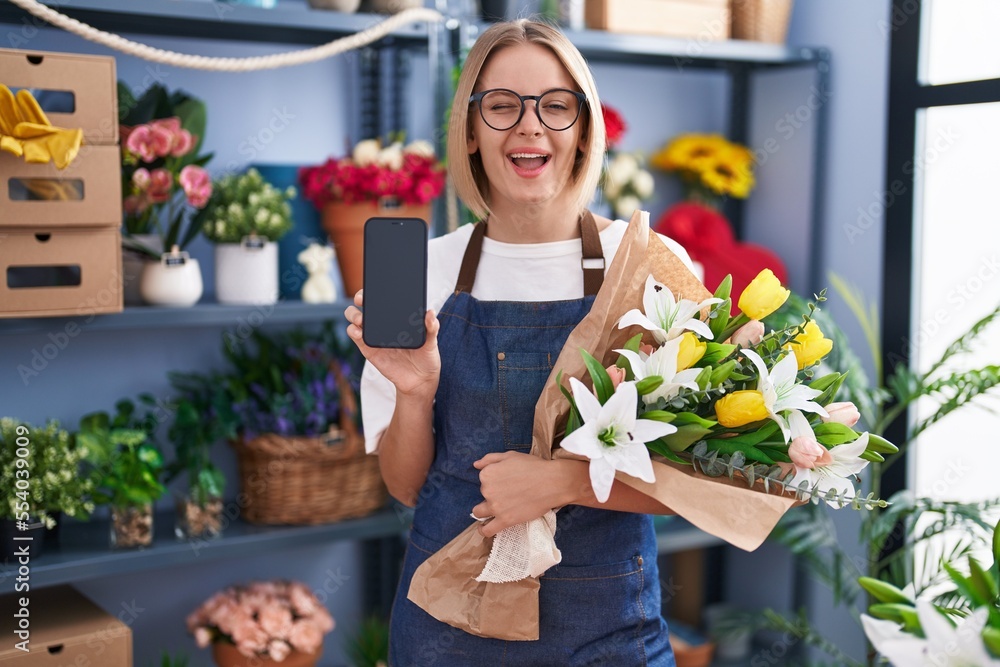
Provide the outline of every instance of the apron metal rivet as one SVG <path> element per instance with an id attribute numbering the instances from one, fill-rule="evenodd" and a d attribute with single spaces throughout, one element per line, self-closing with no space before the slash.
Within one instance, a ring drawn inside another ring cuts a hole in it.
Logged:
<path id="1" fill-rule="evenodd" d="M 643 564 L 643 560 L 642 556 L 639 556 L 637 561 L 639 566 L 641 567 Z"/>
<path id="2" fill-rule="evenodd" d="M 505 359 L 505 355 L 503 352 L 499 352 L 497 355 L 497 359 L 502 361 L 503 360 Z"/>

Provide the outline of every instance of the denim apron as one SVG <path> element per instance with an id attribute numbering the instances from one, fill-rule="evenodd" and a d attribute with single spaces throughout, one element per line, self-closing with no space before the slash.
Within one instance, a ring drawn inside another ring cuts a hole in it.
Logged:
<path id="1" fill-rule="evenodd" d="M 586 297 L 579 299 L 549 302 L 478 301 L 471 294 L 486 226 L 479 222 L 469 242 L 455 291 L 440 310 L 439 346 L 442 366 L 434 413 L 435 457 L 419 496 L 391 618 L 389 667 L 568 666 L 675 666 L 661 607 L 656 541 L 651 516 L 570 505 L 558 512 L 556 542 L 562 553 L 562 562 L 541 576 L 539 600 L 540 638 L 536 641 L 508 641 L 479 637 L 439 622 L 406 598 L 411 579 L 418 566 L 471 524 L 470 511 L 483 500 L 474 461 L 491 452 L 530 452 L 535 403 L 569 334 L 589 310 L 603 278 L 603 268 L 588 267 L 588 259 L 604 262 L 599 235 L 591 213 L 581 216 Z"/>

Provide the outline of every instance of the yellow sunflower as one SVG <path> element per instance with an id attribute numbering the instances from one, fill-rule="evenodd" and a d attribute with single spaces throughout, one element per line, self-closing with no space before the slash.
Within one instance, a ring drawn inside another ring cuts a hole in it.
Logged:
<path id="1" fill-rule="evenodd" d="M 701 180 L 704 186 L 716 194 L 727 195 L 738 198 L 747 198 L 755 183 L 752 168 L 752 154 L 741 146 L 731 145 L 716 154 L 709 164 L 705 165 L 701 172 Z"/>
<path id="2" fill-rule="evenodd" d="M 721 135 L 685 134 L 677 137 L 652 157 L 650 165 L 666 171 L 685 171 L 700 172 L 714 159 L 716 155 L 727 147 L 728 143 Z"/>

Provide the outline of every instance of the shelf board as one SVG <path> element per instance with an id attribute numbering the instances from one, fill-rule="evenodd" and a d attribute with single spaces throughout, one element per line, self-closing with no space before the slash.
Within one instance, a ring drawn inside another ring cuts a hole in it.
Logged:
<path id="1" fill-rule="evenodd" d="M 566 35 L 588 60 L 595 62 L 642 64 L 673 67 L 679 71 L 686 69 L 723 68 L 730 65 L 741 64 L 758 67 L 776 67 L 805 65 L 827 60 L 830 55 L 825 48 L 799 47 L 740 40 L 705 41 L 649 35 L 634 35 L 595 30 L 565 30 Z M 486 29 L 489 24 L 476 24 L 472 37 Z"/>
<path id="2" fill-rule="evenodd" d="M 362 13 L 354 14 L 312 9 L 305 3 L 282 3 L 272 9 L 203 0 L 75 0 L 57 4 L 53 7 L 66 15 L 108 32 L 180 37 L 314 45 L 359 32 L 385 19 L 384 15 Z M 427 23 L 414 23 L 394 31 L 391 36 L 402 45 L 424 48 L 428 41 L 429 30 Z M 40 25 L 40 21 L 6 0 L 0 0 L 0 22 L 15 23 L 30 21 L 30 25 Z"/>
<path id="3" fill-rule="evenodd" d="M 400 534 L 409 526 L 408 514 L 386 509 L 368 517 L 329 524 L 309 526 L 266 526 L 250 524 L 238 519 L 231 522 L 218 538 L 190 542 L 176 539 L 173 534 L 174 512 L 157 513 L 154 519 L 154 542 L 150 547 L 139 549 L 111 550 L 109 546 L 109 523 L 107 519 L 88 522 L 69 522 L 62 527 L 60 550 L 43 550 L 40 556 L 30 563 L 30 584 L 33 588 L 56 585 L 89 579 L 133 573 L 231 558 L 242 558 L 338 541 L 360 540 L 387 537 Z M 14 591 L 17 566 L 0 561 L 0 595 Z"/>
<path id="4" fill-rule="evenodd" d="M 283 300 L 273 305 L 243 306 L 203 303 L 190 307 L 166 307 L 148 306 L 126 307 L 122 312 L 95 316 L 0 319 L 0 335 L 31 334 L 63 330 L 75 323 L 81 331 L 200 327 L 211 327 L 236 328 L 242 325 L 256 328 L 265 325 L 284 323 L 312 323 L 341 318 L 348 304 L 345 300 L 329 304 L 311 304 L 296 300 Z"/>
<path id="5" fill-rule="evenodd" d="M 722 545 L 726 543 L 721 539 L 703 531 L 679 516 L 674 516 L 663 524 L 657 527 L 657 539 L 658 553 L 665 554 L 680 552 L 693 549 Z"/>

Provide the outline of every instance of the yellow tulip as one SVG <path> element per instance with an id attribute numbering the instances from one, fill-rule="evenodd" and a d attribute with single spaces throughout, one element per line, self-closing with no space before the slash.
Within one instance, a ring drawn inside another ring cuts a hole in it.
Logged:
<path id="1" fill-rule="evenodd" d="M 762 420 L 768 417 L 768 413 L 762 392 L 755 390 L 741 390 L 725 395 L 716 402 L 715 407 L 717 421 L 724 426 L 729 428 L 742 426 L 753 422 Z"/>
<path id="2" fill-rule="evenodd" d="M 795 355 L 799 371 L 818 361 L 831 351 L 833 346 L 833 341 L 826 338 L 820 328 L 813 320 L 805 325 L 804 331 L 795 338 L 796 343 L 790 343 L 785 346 L 786 350 L 792 351 Z"/>
<path id="3" fill-rule="evenodd" d="M 780 282 L 770 269 L 764 269 L 751 282 L 739 297 L 738 308 L 751 319 L 762 320 L 780 307 L 788 298 L 790 290 L 783 288 Z"/>
<path id="4" fill-rule="evenodd" d="M 686 332 L 681 337 L 681 342 L 678 349 L 677 372 L 690 368 L 704 356 L 707 348 L 707 343 L 698 339 L 692 332 Z"/>

